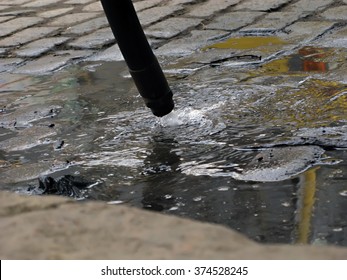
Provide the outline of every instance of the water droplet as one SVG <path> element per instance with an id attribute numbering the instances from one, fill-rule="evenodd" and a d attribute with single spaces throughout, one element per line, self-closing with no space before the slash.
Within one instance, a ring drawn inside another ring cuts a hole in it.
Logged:
<path id="1" fill-rule="evenodd" d="M 174 206 L 170 208 L 169 211 L 173 211 L 178 210 L 179 207 L 175 206 Z"/>
<path id="2" fill-rule="evenodd" d="M 343 231 L 343 228 L 341 227 L 337 227 L 339 228 L 334 228 L 333 231 L 335 232 L 339 232 Z"/>
<path id="3" fill-rule="evenodd" d="M 284 202 L 280 204 L 285 207 L 289 207 L 291 204 L 288 202 Z"/>
<path id="4" fill-rule="evenodd" d="M 120 200 L 116 200 L 114 201 L 110 201 L 106 203 L 112 205 L 121 204 L 125 202 Z"/>
<path id="5" fill-rule="evenodd" d="M 173 196 L 168 194 L 163 196 L 165 197 L 163 198 L 167 199 L 171 199 L 172 197 Z"/>
<path id="6" fill-rule="evenodd" d="M 200 196 L 196 197 L 195 198 L 194 196 L 193 201 L 198 202 L 202 200 L 202 197 Z"/>
<path id="7" fill-rule="evenodd" d="M 347 190 L 346 190 L 339 192 L 340 195 L 343 196 L 347 196 Z"/>
<path id="8" fill-rule="evenodd" d="M 219 186 L 218 191 L 227 191 L 231 188 L 224 186 L 222 187 L 220 187 Z"/>

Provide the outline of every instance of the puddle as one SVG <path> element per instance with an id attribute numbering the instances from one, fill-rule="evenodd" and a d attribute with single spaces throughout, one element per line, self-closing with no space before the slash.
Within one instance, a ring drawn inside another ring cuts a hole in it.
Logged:
<path id="1" fill-rule="evenodd" d="M 170 84 L 175 94 L 176 110 L 162 119 L 155 118 L 144 105 L 131 80 L 125 77 L 126 67 L 123 62 L 79 65 L 38 79 L 15 77 L 6 92 L 6 108 L 1 112 L 0 145 L 0 174 L 1 188 L 22 193 L 38 194 L 39 182 L 37 178 L 41 176 L 41 189 L 73 196 L 77 193 L 79 199 L 104 201 L 110 204 L 125 204 L 227 226 L 237 230 L 260 242 L 281 243 L 328 243 L 347 246 L 347 226 L 345 216 L 347 209 L 346 189 L 347 177 L 347 130 L 346 85 L 341 82 L 310 78 L 298 84 L 297 88 L 288 88 L 282 85 L 243 85 L 230 83 L 230 73 L 220 72 L 211 80 L 171 79 Z M 316 62 L 323 62 L 325 57 L 315 52 L 299 54 Z M 19 98 L 16 89 L 22 86 L 23 81 L 27 84 L 25 97 Z M 78 181 L 81 189 L 67 189 Z M 276 40 L 264 40 L 262 44 L 276 44 Z"/>
<path id="2" fill-rule="evenodd" d="M 236 37 L 230 38 L 222 42 L 219 42 L 209 46 L 205 47 L 204 50 L 216 48 L 219 49 L 237 49 L 242 50 L 259 48 L 264 47 L 266 47 L 278 45 L 283 45 L 287 43 L 280 38 L 276 36 L 244 36 L 242 37 Z"/>
<path id="3" fill-rule="evenodd" d="M 274 60 L 264 65 L 260 71 L 263 73 L 268 73 L 279 74 L 295 72 L 316 72 L 323 73 L 329 71 L 329 63 L 327 59 L 331 54 L 332 50 L 328 49 L 309 47 L 305 47 L 300 49 L 295 53 L 286 57 Z"/>

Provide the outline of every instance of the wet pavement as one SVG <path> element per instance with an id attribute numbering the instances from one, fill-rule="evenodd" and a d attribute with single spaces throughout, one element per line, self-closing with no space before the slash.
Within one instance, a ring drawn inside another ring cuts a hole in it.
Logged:
<path id="1" fill-rule="evenodd" d="M 152 0 L 134 1 L 139 17 L 172 88 L 176 105 L 174 112 L 160 119 L 153 116 L 144 105 L 131 80 L 98 1 L 92 0 L 31 1 L 25 0 L 2 0 L 0 4 L 0 80 L 0 173 L 1 189 L 30 194 L 50 193 L 71 195 L 81 200 L 101 200 L 111 204 L 124 204 L 229 226 L 261 242 L 331 244 L 347 245 L 347 123 L 347 55 L 347 2 L 330 0 L 308 1 L 271 0 L 265 1 L 239 0 Z M 85 182 L 76 191 L 76 182 Z"/>

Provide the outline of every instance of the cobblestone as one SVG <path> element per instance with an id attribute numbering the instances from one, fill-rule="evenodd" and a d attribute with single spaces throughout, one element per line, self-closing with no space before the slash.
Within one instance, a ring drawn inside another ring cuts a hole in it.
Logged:
<path id="1" fill-rule="evenodd" d="M 346 21 L 347 5 L 343 5 L 347 0 L 336 1 L 332 0 L 266 0 L 262 1 L 254 0 L 207 0 L 203 1 L 193 0 L 139 0 L 133 1 L 142 25 L 152 44 L 156 48 L 155 52 L 162 56 L 174 58 L 192 55 L 192 59 L 205 62 L 212 61 L 228 55 L 226 51 L 217 50 L 209 52 L 205 60 L 199 49 L 218 41 L 222 38 L 244 36 L 258 36 L 271 34 L 283 38 L 288 44 L 282 47 L 286 50 L 308 43 L 331 30 L 331 37 L 342 46 L 345 41 L 340 35 L 334 38 L 335 31 L 338 25 Z M 43 57 L 51 67 L 42 68 L 48 71 L 60 68 L 59 58 L 63 59 L 62 65 L 66 65 L 76 60 L 70 58 L 66 60 L 62 53 L 57 56 L 56 47 L 67 52 L 78 49 L 86 52 L 85 59 L 97 61 L 106 60 L 121 60 L 122 56 L 120 52 L 106 20 L 99 0 L 2 0 L 0 4 L 0 57 L 2 68 L 11 71 L 20 66 L 22 71 L 28 71 L 32 69 L 37 73 L 43 72 L 33 63 Z M 279 50 L 274 48 L 265 55 L 276 55 Z"/>
<path id="2" fill-rule="evenodd" d="M 294 3 L 288 6 L 288 10 L 293 11 L 312 12 L 321 10 L 325 8 L 334 2 L 334 0 L 314 0 L 316 1 L 308 0 L 301 0 L 299 1 Z"/>
<path id="3" fill-rule="evenodd" d="M 243 32 L 252 32 L 256 33 L 258 32 L 260 33 L 265 31 L 266 32 L 274 32 L 283 28 L 287 26 L 301 18 L 306 16 L 307 14 L 295 12 L 274 12 L 267 15 L 262 19 L 256 23 L 248 26 L 242 29 Z"/>
<path id="4" fill-rule="evenodd" d="M 112 46 L 103 51 L 96 54 L 92 56 L 87 59 L 89 61 L 120 61 L 124 60 L 123 56 L 117 44 L 116 44 Z"/>
<path id="5" fill-rule="evenodd" d="M 22 7 L 36 8 L 43 7 L 47 6 L 51 4 L 54 4 L 58 1 L 54 0 L 35 0 L 37 1 L 33 1 L 27 2 L 28 3 L 22 5 Z"/>
<path id="6" fill-rule="evenodd" d="M 29 62 L 25 65 L 21 67 L 18 68 L 15 72 L 15 73 L 28 74 L 43 74 L 57 69 L 63 66 L 68 62 L 69 58 L 52 55 L 48 55 L 40 58 L 37 60 Z"/>
<path id="7" fill-rule="evenodd" d="M 30 27 L 32 28 L 28 28 L 16 33 L 9 37 L 3 38 L 5 39 L 0 40 L 0 46 L 6 47 L 15 46 L 27 43 L 34 40 L 45 37 L 49 34 L 56 32 L 59 29 L 55 27 Z"/>
<path id="8" fill-rule="evenodd" d="M 145 9 L 151 8 L 163 2 L 163 0 L 144 0 L 146 1 L 135 2 L 134 5 L 135 9 L 137 12 L 141 11 Z"/>
<path id="9" fill-rule="evenodd" d="M 319 38 L 317 41 L 318 44 L 324 47 L 342 48 L 346 48 L 347 44 L 347 27 L 344 27 L 335 32 L 330 32 L 323 38 Z"/>
<path id="10" fill-rule="evenodd" d="M 14 16 L 2 16 L 4 17 L 0 17 L 0 23 L 3 22 L 7 21 L 14 18 L 12 17 Z"/>
<path id="11" fill-rule="evenodd" d="M 209 0 L 201 5 L 194 8 L 188 13 L 188 15 L 198 17 L 209 17 L 213 15 L 214 13 L 219 12 L 226 9 L 231 6 L 235 5 L 241 1 L 239 0 Z"/>
<path id="12" fill-rule="evenodd" d="M 4 6 L 0 4 L 0 11 L 10 8 L 12 6 Z"/>
<path id="13" fill-rule="evenodd" d="M 155 23 L 162 19 L 175 13 L 184 9 L 183 8 L 182 6 L 164 6 L 162 7 L 154 7 L 149 9 L 143 10 L 144 11 L 138 13 L 138 16 L 140 21 L 143 26 L 147 26 L 151 24 Z"/>
<path id="14" fill-rule="evenodd" d="M 30 2 L 29 0 L 2 0 L 1 3 L 1 4 L 6 5 L 22 5 L 22 4 Z"/>
<path id="15" fill-rule="evenodd" d="M 92 3 L 86 6 L 82 9 L 82 11 L 91 12 L 102 12 L 103 10 L 101 3 L 102 2 L 94 2 L 96 3 Z"/>
<path id="16" fill-rule="evenodd" d="M 58 16 L 63 15 L 67 13 L 72 11 L 73 9 L 73 7 L 70 7 L 66 8 L 60 8 L 46 11 L 39 13 L 38 12 L 38 16 L 46 18 L 52 18 Z"/>
<path id="17" fill-rule="evenodd" d="M 154 37 L 161 38 L 169 39 L 187 30 L 200 24 L 203 21 L 200 19 L 190 18 L 176 17 L 174 18 L 170 18 L 166 20 L 160 22 L 151 26 L 145 30 L 146 34 Z"/>
<path id="18" fill-rule="evenodd" d="M 88 4 L 92 2 L 95 2 L 95 0 L 69 0 L 63 3 L 68 4 L 72 4 L 81 5 Z"/>
<path id="19" fill-rule="evenodd" d="M 82 35 L 96 30 L 104 27 L 108 26 L 108 23 L 106 18 L 104 17 L 98 17 L 79 24 L 73 26 L 66 29 L 67 30 L 62 33 L 65 34 L 75 34 Z"/>
<path id="20" fill-rule="evenodd" d="M 242 11 L 238 11 L 236 12 L 232 12 L 224 14 L 218 17 L 213 21 L 210 24 L 206 25 L 206 28 L 211 29 L 217 29 L 231 31 L 238 29 L 253 22 L 255 19 L 263 15 L 265 13 L 261 12 L 252 12 Z"/>
<path id="21" fill-rule="evenodd" d="M 26 74 L 36 74 L 38 75 L 48 73 L 55 70 L 60 68 L 66 65 L 70 60 L 75 59 L 86 57 L 93 54 L 87 51 L 74 51 L 63 51 L 41 57 L 39 59 L 29 62 L 23 66 L 18 68 L 14 71 L 15 73 Z"/>
<path id="22" fill-rule="evenodd" d="M 167 4 L 172 5 L 179 5 L 188 4 L 192 4 L 197 2 L 197 0 L 172 0 Z"/>
<path id="23" fill-rule="evenodd" d="M 192 36 L 183 38 L 172 41 L 156 50 L 157 55 L 175 56 L 179 56 L 188 55 L 192 53 L 198 49 L 204 47 L 210 43 L 208 42 L 222 37 L 228 35 L 228 33 L 224 31 L 212 30 L 196 30 L 192 32 Z"/>
<path id="24" fill-rule="evenodd" d="M 103 46 L 111 43 L 115 41 L 114 37 L 109 27 L 105 27 L 107 28 L 100 29 L 88 35 L 83 36 L 69 43 L 68 45 L 75 48 L 81 48 L 81 49 L 85 48 L 89 49 L 92 48 L 99 49 Z"/>
<path id="25" fill-rule="evenodd" d="M 52 26 L 68 26 L 79 23 L 84 21 L 89 20 L 99 15 L 97 14 L 99 13 L 90 13 L 86 12 L 84 13 L 77 13 L 64 15 L 57 18 L 47 24 L 47 25 Z"/>
<path id="26" fill-rule="evenodd" d="M 43 19 L 38 17 L 21 17 L 19 18 L 15 18 L 1 24 L 0 35 L 0 37 L 6 36 L 17 31 L 31 26 L 39 23 L 43 21 Z"/>
<path id="27" fill-rule="evenodd" d="M 285 39 L 293 43 L 297 43 L 302 44 L 306 43 L 321 35 L 332 28 L 333 27 L 335 23 L 326 21 L 313 21 L 309 22 L 298 22 L 291 25 L 285 29 L 286 34 Z"/>
<path id="28" fill-rule="evenodd" d="M 69 40 L 69 38 L 67 37 L 55 37 L 51 38 L 44 38 L 30 43 L 26 45 L 15 51 L 16 54 L 21 57 L 36 57 L 52 49 L 56 46 L 61 44 Z"/>
<path id="29" fill-rule="evenodd" d="M 342 6 L 331 8 L 322 13 L 322 17 L 329 20 L 347 20 L 347 5 L 343 6 Z"/>
<path id="30" fill-rule="evenodd" d="M 35 12 L 34 8 L 33 10 L 25 9 L 17 9 L 19 10 L 15 9 L 16 10 L 9 9 L 11 10 L 6 10 L 0 13 L 0 16 L 23 16 L 27 15 L 31 13 L 35 13 Z"/>
<path id="31" fill-rule="evenodd" d="M 23 60 L 19 58 L 5 58 L 0 60 L 0 73 L 6 71 L 11 71 L 15 69 L 16 69 L 17 65 L 18 65 L 23 62 Z"/>
<path id="32" fill-rule="evenodd" d="M 253 0 L 246 0 L 236 6 L 235 10 L 241 10 L 246 9 L 244 10 L 262 11 L 266 11 L 273 10 L 277 9 L 283 5 L 290 2 L 292 0 L 269 0 L 265 1 Z"/>

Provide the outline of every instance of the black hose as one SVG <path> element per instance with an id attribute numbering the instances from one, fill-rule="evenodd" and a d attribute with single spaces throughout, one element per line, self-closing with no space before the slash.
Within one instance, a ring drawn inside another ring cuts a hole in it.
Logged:
<path id="1" fill-rule="evenodd" d="M 129 69 L 129 71 L 135 83 L 140 94 L 143 98 L 147 107 L 151 109 L 154 115 L 161 117 L 171 112 L 174 107 L 174 103 L 172 97 L 172 92 L 160 66 L 146 38 L 131 0 L 101 0 L 102 5 L 110 26 Z"/>

